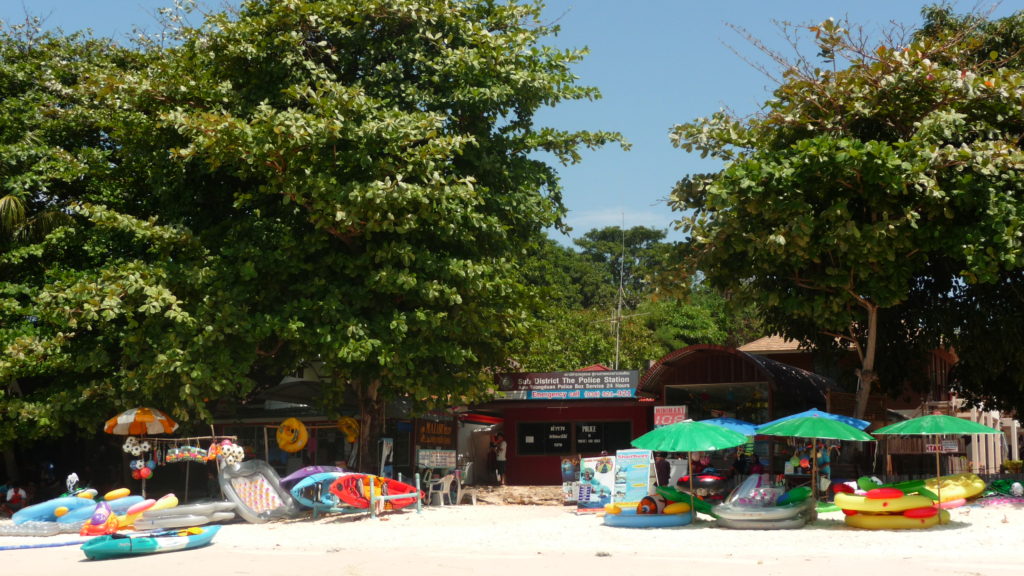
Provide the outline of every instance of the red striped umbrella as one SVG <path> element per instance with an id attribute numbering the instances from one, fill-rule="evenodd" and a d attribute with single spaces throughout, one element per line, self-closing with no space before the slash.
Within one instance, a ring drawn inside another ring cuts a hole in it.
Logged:
<path id="1" fill-rule="evenodd" d="M 172 433 L 178 428 L 178 424 L 160 410 L 146 407 L 139 407 L 127 410 L 106 421 L 104 431 L 111 434 L 124 435 L 167 434 Z"/>

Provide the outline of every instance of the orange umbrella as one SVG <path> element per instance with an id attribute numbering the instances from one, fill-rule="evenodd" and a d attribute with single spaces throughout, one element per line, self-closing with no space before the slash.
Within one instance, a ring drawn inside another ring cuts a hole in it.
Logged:
<path id="1" fill-rule="evenodd" d="M 127 410 L 106 421 L 104 431 L 111 434 L 124 435 L 170 434 L 178 428 L 178 424 L 160 410 L 146 407 L 139 407 Z"/>

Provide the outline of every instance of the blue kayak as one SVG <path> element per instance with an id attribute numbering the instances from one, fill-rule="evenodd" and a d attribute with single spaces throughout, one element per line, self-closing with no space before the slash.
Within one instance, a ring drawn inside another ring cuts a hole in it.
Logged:
<path id="1" fill-rule="evenodd" d="M 337 496 L 332 493 L 329 488 L 337 479 L 351 473 L 343 472 L 322 472 L 309 475 L 301 479 L 291 487 L 290 492 L 295 501 L 306 507 L 322 511 L 334 510 L 348 506 L 339 500 Z"/>
<path id="2" fill-rule="evenodd" d="M 98 536 L 85 543 L 81 548 L 88 559 L 107 559 L 192 549 L 208 545 L 220 529 L 221 525 L 209 525 L 180 530 L 164 531 L 149 533 L 118 534 Z"/>

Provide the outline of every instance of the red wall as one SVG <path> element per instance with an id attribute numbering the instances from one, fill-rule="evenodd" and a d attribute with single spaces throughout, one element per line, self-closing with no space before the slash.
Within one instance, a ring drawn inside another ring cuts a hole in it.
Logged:
<path id="1" fill-rule="evenodd" d="M 566 422 L 623 421 L 632 421 L 633 439 L 650 430 L 653 416 L 653 403 L 639 404 L 635 399 L 627 402 L 611 401 L 599 403 L 566 403 L 537 402 L 533 404 L 503 407 L 502 414 L 505 420 L 503 430 L 508 446 L 507 483 L 515 485 L 562 485 L 560 469 L 561 458 L 567 455 L 518 455 L 517 450 L 517 423 L 522 422 L 543 422 L 562 421 Z M 582 457 L 596 456 L 598 453 L 582 453 Z"/>

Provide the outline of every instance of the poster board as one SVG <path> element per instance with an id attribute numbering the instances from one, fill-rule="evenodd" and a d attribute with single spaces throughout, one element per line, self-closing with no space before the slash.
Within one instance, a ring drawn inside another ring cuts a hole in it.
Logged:
<path id="1" fill-rule="evenodd" d="M 590 458 L 582 458 L 580 465 L 579 488 L 577 500 L 577 512 L 596 512 L 602 510 L 606 504 L 611 503 L 615 471 L 615 456 L 601 456 Z"/>
<path id="2" fill-rule="evenodd" d="M 578 456 L 567 456 L 562 458 L 560 464 L 560 471 L 562 483 L 563 503 L 567 505 L 573 505 L 577 504 L 579 492 L 580 476 L 580 457 Z"/>
<path id="3" fill-rule="evenodd" d="M 417 453 L 417 466 L 421 468 L 428 468 L 436 470 L 452 470 L 456 468 L 457 464 L 457 454 L 455 450 L 435 449 L 419 449 Z"/>
<path id="4" fill-rule="evenodd" d="M 649 495 L 655 479 L 653 478 L 654 468 L 652 464 L 653 452 L 649 450 L 633 449 L 616 451 L 613 502 L 624 507 L 637 506 L 641 499 Z"/>

